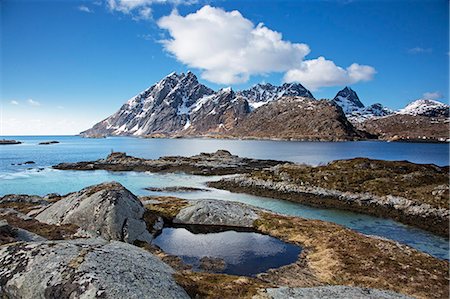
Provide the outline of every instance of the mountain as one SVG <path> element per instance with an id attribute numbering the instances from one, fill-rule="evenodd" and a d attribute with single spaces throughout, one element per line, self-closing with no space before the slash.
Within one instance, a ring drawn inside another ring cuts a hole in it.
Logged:
<path id="1" fill-rule="evenodd" d="M 246 90 L 234 91 L 230 87 L 215 91 L 200 83 L 192 72 L 176 74 L 172 73 L 126 102 L 117 112 L 80 134 L 86 137 L 125 135 L 152 137 L 178 137 L 201 136 L 243 138 L 292 139 L 305 140 L 351 140 L 365 138 L 377 138 L 387 140 L 421 140 L 442 141 L 448 139 L 448 128 L 449 106 L 440 102 L 428 100 L 418 100 L 398 111 L 393 111 L 378 103 L 365 107 L 354 90 L 346 87 L 337 93 L 333 100 L 315 100 L 311 92 L 298 83 L 293 83 L 276 86 L 269 84 L 258 84 Z"/>
<path id="2" fill-rule="evenodd" d="M 364 104 L 360 100 L 356 92 L 349 87 L 345 87 L 345 88 L 339 91 L 336 95 L 332 101 L 337 105 L 341 107 L 349 121 L 355 124 L 362 122 L 368 119 L 389 115 L 393 113 L 393 111 L 379 103 L 374 104 L 365 108 Z"/>
<path id="3" fill-rule="evenodd" d="M 106 135 L 146 135 L 152 133 L 172 133 L 184 129 L 189 123 L 189 115 L 190 107 L 206 96 L 214 94 L 213 90 L 199 83 L 196 76 L 191 72 L 179 74 L 172 73 L 160 81 L 136 96 L 127 101 L 119 110 L 119 111 L 80 134 L 85 136 Z"/>
<path id="4" fill-rule="evenodd" d="M 375 135 L 379 136 L 380 139 L 389 140 L 416 141 L 437 141 L 441 142 L 449 140 L 449 105 L 433 100 L 420 99 L 410 103 L 404 108 L 384 117 L 368 119 L 356 125 L 360 129 Z"/>
<path id="5" fill-rule="evenodd" d="M 264 84 L 257 84 L 249 89 L 237 92 L 237 94 L 247 99 L 251 108 L 255 109 L 269 102 L 281 98 L 279 97 L 287 96 L 291 97 L 296 96 L 310 98 L 314 99 L 314 98 L 310 91 L 298 83 L 285 83 L 281 86 L 275 86 L 268 83 Z"/>
<path id="6" fill-rule="evenodd" d="M 404 108 L 398 111 L 399 114 L 418 115 L 422 116 L 437 117 L 449 117 L 449 105 L 434 100 L 424 99 L 419 99 L 409 104 Z"/>
<path id="7" fill-rule="evenodd" d="M 231 88 L 220 89 L 217 93 L 202 98 L 191 107 L 189 117 L 190 121 L 181 133 L 181 135 L 199 135 L 211 133 L 224 133 L 235 127 L 250 111 L 249 105 L 245 98 L 236 95 Z"/>
<path id="8" fill-rule="evenodd" d="M 363 105 L 355 91 L 348 87 L 345 87 L 345 88 L 339 91 L 334 98 L 333 101 L 334 102 L 342 108 L 345 114 L 349 114 L 362 108 L 364 108 L 364 105 Z"/>
<path id="9" fill-rule="evenodd" d="M 209 134 L 224 134 L 232 129 L 252 111 L 270 102 L 285 96 L 300 96 L 314 99 L 312 93 L 298 83 L 286 83 L 281 86 L 274 86 L 270 84 L 258 84 L 246 90 L 235 92 L 230 88 L 225 88 L 215 92 L 211 89 L 199 83 L 196 76 L 191 72 L 178 74 L 172 73 L 141 93 L 129 100 L 114 114 L 80 134 L 88 137 L 95 136 L 118 135 L 153 136 L 167 135 L 172 136 L 195 136 Z"/>
<path id="10" fill-rule="evenodd" d="M 229 134 L 234 137 L 264 139 L 312 140 L 319 141 L 329 141 L 352 140 L 370 137 L 369 135 L 359 131 L 347 120 L 341 108 L 327 100 L 316 100 L 309 97 L 282 97 L 276 101 L 272 101 L 267 104 L 260 107 L 251 113 L 236 126 Z"/>

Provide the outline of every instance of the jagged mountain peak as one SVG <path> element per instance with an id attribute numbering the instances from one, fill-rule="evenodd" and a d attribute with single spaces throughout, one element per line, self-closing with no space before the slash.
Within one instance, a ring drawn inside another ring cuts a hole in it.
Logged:
<path id="1" fill-rule="evenodd" d="M 353 112 L 360 110 L 360 109 L 365 107 L 363 103 L 360 100 L 357 94 L 354 90 L 349 87 L 346 86 L 346 87 L 338 92 L 334 98 L 333 101 L 334 102 L 342 108 L 345 114 L 350 114 Z"/>
<path id="2" fill-rule="evenodd" d="M 236 94 L 244 98 L 248 101 L 251 108 L 255 109 L 274 100 L 276 100 L 284 96 L 294 96 L 305 97 L 315 99 L 309 90 L 308 90 L 299 83 L 285 83 L 280 86 L 276 86 L 269 83 L 259 83 L 247 89 L 239 91 Z"/>

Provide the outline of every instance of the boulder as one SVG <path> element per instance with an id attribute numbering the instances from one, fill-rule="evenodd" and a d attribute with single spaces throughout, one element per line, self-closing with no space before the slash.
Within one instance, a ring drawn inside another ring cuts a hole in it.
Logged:
<path id="1" fill-rule="evenodd" d="M 241 203 L 218 200 L 191 200 L 190 205 L 180 210 L 172 222 L 181 224 L 214 225 L 237 227 L 253 228 L 253 222 L 259 218 L 257 210 L 247 205 Z"/>
<path id="2" fill-rule="evenodd" d="M 346 299 L 350 298 L 355 299 L 412 299 L 411 297 L 390 291 L 346 286 L 320 286 L 322 287 L 300 288 L 290 288 L 286 287 L 280 288 L 274 288 L 266 289 L 266 295 L 259 298 L 282 299 L 280 298 L 303 299 Z"/>
<path id="3" fill-rule="evenodd" d="M 152 235 L 148 232 L 146 224 L 143 217 L 145 210 L 139 199 L 123 186 L 115 182 L 111 182 L 88 187 L 68 195 L 50 206 L 37 215 L 34 219 L 49 224 L 74 224 L 94 236 L 100 236 L 107 240 L 117 240 L 132 243 L 136 240 L 147 242 L 152 241 Z"/>
<path id="4" fill-rule="evenodd" d="M 132 245 L 115 241 L 109 242 L 99 238 L 93 239 L 82 239 L 67 241 L 55 241 L 24 243 L 16 243 L 0 247 L 0 292 L 7 298 L 170 298 L 189 298 L 185 291 L 176 283 L 172 277 L 174 270 L 150 253 Z"/>

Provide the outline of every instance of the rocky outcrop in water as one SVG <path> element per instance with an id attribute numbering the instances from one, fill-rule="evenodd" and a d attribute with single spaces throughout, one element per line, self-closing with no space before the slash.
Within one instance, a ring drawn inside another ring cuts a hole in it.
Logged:
<path id="1" fill-rule="evenodd" d="M 144 250 L 128 244 L 116 241 L 110 242 L 100 239 L 86 239 L 82 240 L 37 242 L 27 243 L 14 243 L 0 247 L 0 292 L 7 298 L 158 298 L 189 298 L 185 291 L 172 278 L 173 270 L 159 259 Z"/>
<path id="2" fill-rule="evenodd" d="M 174 223 L 181 224 L 206 225 L 211 225 L 235 227 L 246 227 L 248 228 L 253 227 L 253 223 L 258 217 L 257 209 L 255 209 L 247 205 L 235 202 L 231 202 L 216 200 L 192 200 L 187 207 L 182 208 L 173 220 Z"/>
<path id="3" fill-rule="evenodd" d="M 14 140 L 1 139 L 0 141 L 0 145 L 10 145 L 21 144 L 22 142 Z"/>
<path id="4" fill-rule="evenodd" d="M 448 237 L 448 225 L 450 214 L 448 207 L 448 167 L 439 167 L 435 165 L 423 165 L 400 161 L 384 161 L 361 158 L 335 161 L 327 165 L 315 167 L 303 165 L 279 165 L 272 168 L 249 174 L 225 178 L 217 182 L 211 182 L 209 186 L 225 189 L 236 192 L 242 192 L 262 196 L 279 198 L 314 206 L 350 210 L 382 217 L 392 218 L 404 223 L 419 227 L 438 234 Z"/>
<path id="5" fill-rule="evenodd" d="M 46 142 L 41 142 L 37 145 L 48 145 L 61 143 L 58 141 L 44 141 Z"/>
<path id="6" fill-rule="evenodd" d="M 147 226 L 143 219 L 145 210 L 138 198 L 120 184 L 114 182 L 88 187 L 78 192 L 72 193 L 56 202 L 38 214 L 34 219 L 51 225 L 74 224 L 94 236 L 100 236 L 107 240 L 117 240 L 132 243 L 137 240 L 148 242 L 152 241 L 152 236 L 147 230 Z"/>
<path id="7" fill-rule="evenodd" d="M 110 154 L 106 159 L 102 159 L 90 162 L 63 163 L 53 166 L 55 169 L 70 170 L 93 170 L 100 169 L 112 171 L 138 171 L 161 172 L 181 172 L 198 175 L 220 175 L 240 173 L 244 173 L 277 165 L 281 161 L 269 160 L 263 160 L 238 157 L 225 150 L 219 150 L 214 153 L 203 153 L 189 157 L 173 156 L 162 157 L 158 159 L 154 160 L 145 159 L 128 156 L 124 153 L 119 152 Z"/>

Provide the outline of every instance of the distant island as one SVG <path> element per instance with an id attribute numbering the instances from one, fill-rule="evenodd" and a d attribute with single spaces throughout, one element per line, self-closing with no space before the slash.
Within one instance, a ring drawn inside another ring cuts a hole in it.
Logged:
<path id="1" fill-rule="evenodd" d="M 0 145 L 8 145 L 21 144 L 22 142 L 14 140 L 1 139 L 0 141 Z"/>

